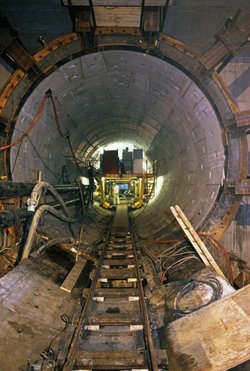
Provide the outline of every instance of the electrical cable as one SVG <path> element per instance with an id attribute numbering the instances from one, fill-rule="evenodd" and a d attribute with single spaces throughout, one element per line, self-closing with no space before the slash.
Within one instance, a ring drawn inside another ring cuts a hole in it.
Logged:
<path id="1" fill-rule="evenodd" d="M 68 132 L 67 131 L 64 135 L 62 131 L 58 113 L 54 98 L 52 94 L 52 92 L 50 88 L 46 93 L 51 100 L 54 114 L 57 130 L 59 134 L 62 138 L 66 138 L 68 141 L 68 143 L 71 153 L 72 156 L 78 169 L 79 170 L 81 175 L 83 175 L 82 170 L 78 163 L 77 159 L 74 153 L 70 138 L 70 133 Z"/>
<path id="2" fill-rule="evenodd" d="M 47 165 L 47 164 L 37 150 L 30 137 L 28 136 L 30 135 L 27 135 L 27 139 L 28 139 L 33 149 L 37 155 L 40 159 L 44 166 L 48 171 L 56 180 L 59 185 L 60 180 L 59 176 L 57 176 L 56 177 L 55 172 L 53 172 Z"/>
<path id="3" fill-rule="evenodd" d="M 39 254 L 43 252 L 46 249 L 51 246 L 53 246 L 60 243 L 73 243 L 75 240 L 71 237 L 60 237 L 52 239 L 41 246 L 37 249 L 36 253 Z"/>
<path id="4" fill-rule="evenodd" d="M 2 248 L 0 251 L 0 255 L 3 251 L 7 250 L 9 250 L 13 249 L 9 247 L 7 248 Z"/>
<path id="5" fill-rule="evenodd" d="M 43 189 L 49 190 L 57 201 L 58 201 L 61 206 L 64 213 L 68 218 L 69 216 L 69 212 L 67 207 L 64 201 L 60 195 L 50 183 L 44 181 L 40 181 L 42 182 L 37 183 L 33 189 L 32 191 L 30 200 L 34 199 L 37 204 L 38 204 L 40 198 L 42 193 Z"/>
<path id="6" fill-rule="evenodd" d="M 74 153 L 70 138 L 70 135 L 67 136 L 68 143 L 70 150 L 72 156 L 74 160 L 77 167 L 77 168 L 82 176 L 84 175 L 82 171 L 82 168 L 80 167 L 76 157 Z"/>
<path id="7" fill-rule="evenodd" d="M 66 138 L 68 135 L 68 133 L 64 134 L 62 132 L 60 123 L 59 118 L 59 117 L 55 102 L 54 97 L 53 97 L 51 89 L 49 89 L 46 93 L 50 99 L 51 100 L 54 113 L 54 115 L 58 132 L 61 137 Z"/>
<path id="8" fill-rule="evenodd" d="M 161 240 L 156 240 L 144 239 L 142 238 L 143 240 L 151 243 L 162 244 L 166 244 L 175 243 L 185 240 L 185 237 L 183 236 L 177 239 Z"/>
<path id="9" fill-rule="evenodd" d="M 230 260 L 230 257 L 225 247 L 218 241 L 212 236 L 206 233 L 199 233 L 199 236 L 202 237 L 210 239 L 214 244 L 216 247 L 220 249 L 225 257 L 226 261 L 227 269 L 228 269 L 229 279 L 232 284 L 233 280 L 233 275 L 232 268 Z"/>
<path id="10" fill-rule="evenodd" d="M 36 229 L 38 225 L 38 223 L 42 215 L 46 212 L 48 212 L 55 216 L 59 219 L 68 223 L 73 223 L 79 220 L 78 218 L 74 219 L 70 218 L 59 212 L 54 208 L 51 206 L 47 205 L 43 205 L 39 208 L 38 208 L 33 217 L 31 225 L 29 230 L 27 239 L 24 248 L 22 255 L 22 260 L 28 258 L 31 250 L 32 244 L 34 240 Z"/>
<path id="11" fill-rule="evenodd" d="M 55 361 L 56 359 L 56 355 L 53 349 L 52 350 L 52 345 L 53 343 L 58 337 L 60 335 L 65 331 L 72 322 L 67 314 L 62 314 L 60 317 L 60 318 L 65 324 L 63 328 L 53 337 L 49 345 L 43 351 L 41 355 L 43 358 L 40 369 L 41 371 L 44 369 L 44 365 L 45 359 L 47 359 Z"/>
<path id="12" fill-rule="evenodd" d="M 15 267 L 14 262 L 13 260 L 12 262 L 9 256 L 5 254 L 2 254 L 2 258 L 3 257 L 8 260 L 8 261 L 12 267 Z"/>
<path id="13" fill-rule="evenodd" d="M 23 142 L 20 142 L 18 147 L 15 159 L 13 166 L 11 170 L 11 174 L 12 174 L 14 170 L 19 156 L 22 143 Z M 28 138 L 28 135 L 27 136 Z"/>
<path id="14" fill-rule="evenodd" d="M 12 147 L 19 143 L 29 134 L 36 124 L 37 123 L 40 116 L 45 105 L 47 99 L 47 95 L 45 95 L 38 109 L 36 114 L 31 123 L 24 133 L 23 135 L 13 142 L 4 146 L 0 147 L 0 151 L 2 151 Z"/>
<path id="15" fill-rule="evenodd" d="M 203 307 L 208 305 L 213 302 L 217 300 L 221 297 L 223 291 L 222 286 L 218 279 L 209 276 L 207 280 L 190 280 L 183 283 L 182 284 L 177 293 L 174 300 L 174 305 L 175 317 L 179 317 L 178 318 L 191 313 Z M 187 309 L 181 309 L 180 302 L 185 296 L 185 295 L 191 291 L 196 289 L 199 285 L 205 285 L 209 286 L 212 290 L 212 295 L 210 299 L 207 303 L 199 305 L 195 307 Z"/>

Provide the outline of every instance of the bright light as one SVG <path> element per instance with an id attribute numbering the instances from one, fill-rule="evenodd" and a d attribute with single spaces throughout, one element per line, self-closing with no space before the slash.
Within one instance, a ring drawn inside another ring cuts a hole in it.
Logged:
<path id="1" fill-rule="evenodd" d="M 88 186 L 89 186 L 89 179 L 86 177 L 81 177 L 81 181 L 83 185 Z"/>
<path id="2" fill-rule="evenodd" d="M 164 181 L 165 179 L 166 181 L 166 176 L 160 176 L 156 178 L 155 191 L 155 196 L 153 200 L 154 201 L 159 195 L 161 191 Z"/>

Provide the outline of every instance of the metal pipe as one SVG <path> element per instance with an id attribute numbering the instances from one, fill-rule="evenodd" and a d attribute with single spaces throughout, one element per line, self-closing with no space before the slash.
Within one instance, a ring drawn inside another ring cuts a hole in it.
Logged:
<path id="1" fill-rule="evenodd" d="M 0 199 L 10 198 L 15 197 L 20 197 L 29 196 L 36 185 L 36 183 L 17 182 L 9 181 L 0 181 Z M 79 186 L 75 183 L 71 183 L 73 184 L 63 184 L 53 185 L 54 189 L 58 192 L 64 192 L 79 191 Z"/>
<path id="2" fill-rule="evenodd" d="M 0 212 L 0 227 L 3 228 L 9 227 L 19 223 L 20 222 L 24 220 L 27 216 L 27 209 L 25 208 L 17 208 L 19 209 L 4 211 Z"/>
<path id="3" fill-rule="evenodd" d="M 17 224 L 24 221 L 26 218 L 28 213 L 27 208 L 17 208 L 19 209 L 12 210 L 8 210 L 0 212 L 0 228 L 6 228 Z M 66 206 L 74 205 L 75 204 L 81 201 L 80 197 L 75 199 L 71 199 L 64 202 Z M 62 206 L 60 205 L 62 204 L 53 202 L 47 205 L 52 206 L 57 209 Z"/>
<path id="4" fill-rule="evenodd" d="M 73 219 L 69 217 L 64 215 L 56 210 L 54 207 L 47 205 L 43 205 L 35 212 L 28 235 L 26 243 L 24 247 L 24 248 L 21 260 L 26 259 L 28 258 L 31 250 L 32 244 L 34 240 L 35 232 L 39 221 L 42 215 L 46 212 L 48 212 L 52 214 L 58 218 L 68 223 L 73 223 L 77 221 L 79 219 Z"/>

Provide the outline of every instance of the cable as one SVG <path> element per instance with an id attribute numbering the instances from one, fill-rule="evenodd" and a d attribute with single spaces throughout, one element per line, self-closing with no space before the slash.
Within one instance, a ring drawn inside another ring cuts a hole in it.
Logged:
<path id="1" fill-rule="evenodd" d="M 53 343 L 58 337 L 60 335 L 65 331 L 72 322 L 67 314 L 62 314 L 60 317 L 60 318 L 65 324 L 63 328 L 53 337 L 48 347 L 44 348 L 44 349 L 41 355 L 43 359 L 41 365 L 40 370 L 42 371 L 44 368 L 44 364 L 45 360 L 57 361 L 56 360 L 56 355 L 53 349 L 52 350 L 52 345 Z"/>
<path id="2" fill-rule="evenodd" d="M 12 175 L 14 170 L 19 156 L 22 143 L 23 142 L 20 142 L 18 148 L 15 159 L 13 166 L 11 170 L 11 173 Z M 28 135 L 27 136 L 28 138 Z"/>
<path id="3" fill-rule="evenodd" d="M 45 95 L 38 109 L 36 114 L 31 123 L 22 136 L 20 137 L 15 141 L 11 143 L 4 146 L 0 147 L 0 151 L 2 151 L 12 147 L 21 142 L 29 133 L 34 127 L 36 124 L 40 116 L 45 105 L 47 99 L 47 95 Z"/>
<path id="4" fill-rule="evenodd" d="M 38 248 L 37 253 L 38 254 L 42 253 L 45 249 L 51 246 L 55 245 L 59 243 L 73 243 L 75 240 L 73 238 L 69 237 L 57 237 L 59 238 L 55 238 L 47 242 Z"/>
<path id="5" fill-rule="evenodd" d="M 68 135 L 68 133 L 64 134 L 62 132 L 60 123 L 58 113 L 54 99 L 52 94 L 52 90 L 50 88 L 46 93 L 47 95 L 50 99 L 51 100 L 54 113 L 56 124 L 58 132 L 61 137 L 66 138 Z"/>
<path id="6" fill-rule="evenodd" d="M 229 278 L 229 279 L 232 284 L 233 280 L 233 275 L 232 268 L 229 255 L 225 247 L 213 237 L 210 235 L 206 233 L 199 233 L 199 236 L 202 237 L 210 239 L 214 244 L 217 247 L 221 250 L 225 257 L 228 270 Z"/>
<path id="7" fill-rule="evenodd" d="M 11 250 L 13 248 L 2 248 L 0 251 L 0 255 L 3 251 L 7 250 Z"/>
<path id="8" fill-rule="evenodd" d="M 59 185 L 60 180 L 59 176 L 57 176 L 56 177 L 55 172 L 54 172 L 49 168 L 44 160 L 37 150 L 30 137 L 28 136 L 30 135 L 27 135 L 27 139 L 28 139 L 35 152 L 40 159 L 44 166 L 48 171 L 56 180 Z"/>
<path id="9" fill-rule="evenodd" d="M 69 212 L 67 207 L 64 201 L 60 195 L 50 183 L 44 181 L 40 181 L 42 182 L 37 183 L 33 189 L 31 195 L 30 199 L 27 200 L 33 201 L 36 203 L 35 208 L 38 203 L 40 199 L 43 189 L 46 189 L 50 191 L 54 197 L 60 204 L 63 210 L 64 214 L 68 217 L 69 217 Z"/>
<path id="10" fill-rule="evenodd" d="M 185 239 L 184 235 L 183 237 L 181 237 L 177 239 L 161 240 L 157 240 L 143 239 L 142 237 L 143 240 L 151 243 L 162 244 L 166 244 L 175 243 L 185 240 Z"/>
<path id="11" fill-rule="evenodd" d="M 80 172 L 81 175 L 83 175 L 82 169 L 81 168 L 78 163 L 77 159 L 74 153 L 70 138 L 70 133 L 66 132 L 64 135 L 61 128 L 61 126 L 57 109 L 54 98 L 52 94 L 52 90 L 50 88 L 46 93 L 47 95 L 50 99 L 52 103 L 53 110 L 56 124 L 57 130 L 59 134 L 62 138 L 66 138 L 68 140 L 68 144 L 73 158 L 77 167 Z"/>
<path id="12" fill-rule="evenodd" d="M 221 297 L 222 293 L 222 287 L 218 279 L 209 276 L 207 280 L 190 280 L 183 283 L 182 283 L 180 288 L 176 296 L 175 295 L 174 303 L 175 317 L 181 317 L 185 315 L 189 314 L 217 300 Z M 187 293 L 191 291 L 196 289 L 199 285 L 206 285 L 211 287 L 213 293 L 210 299 L 207 303 L 199 305 L 195 307 L 187 309 L 181 309 L 180 305 L 180 301 L 184 298 Z"/>
<path id="13" fill-rule="evenodd" d="M 64 221 L 68 223 L 73 223 L 79 220 L 80 219 L 73 219 L 66 216 L 57 211 L 56 209 L 48 205 L 43 205 L 36 211 L 32 220 L 31 226 L 29 230 L 27 240 L 25 244 L 21 259 L 27 259 L 29 256 L 34 239 L 37 226 L 39 221 L 41 217 L 45 212 L 49 212 L 55 216 L 59 219 Z"/>
<path id="14" fill-rule="evenodd" d="M 54 337 L 51 341 L 48 347 L 48 349 L 50 349 L 53 343 L 60 334 L 65 331 L 72 322 L 67 314 L 62 314 L 60 317 L 61 319 L 65 324 L 63 329 L 56 335 Z"/>
<path id="15" fill-rule="evenodd" d="M 67 136 L 68 143 L 71 153 L 72 156 L 79 171 L 81 175 L 84 175 L 81 168 L 78 163 L 77 159 L 74 153 L 70 138 L 70 135 Z"/>

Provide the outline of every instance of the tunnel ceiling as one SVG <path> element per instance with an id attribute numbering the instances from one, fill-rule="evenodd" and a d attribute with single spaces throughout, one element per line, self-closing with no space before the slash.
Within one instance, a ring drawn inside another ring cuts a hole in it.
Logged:
<path id="1" fill-rule="evenodd" d="M 171 204 L 179 204 L 186 210 L 196 226 L 201 224 L 214 203 L 224 176 L 224 148 L 222 143 L 220 126 L 214 110 L 206 97 L 197 85 L 179 69 L 173 65 L 151 55 L 127 50 L 106 50 L 77 58 L 63 65 L 41 82 L 26 101 L 20 113 L 14 130 L 13 139 L 18 138 L 34 116 L 45 93 L 48 89 L 52 90 L 56 103 L 63 132 L 70 132 L 72 145 L 78 157 L 90 158 L 99 148 L 115 141 L 130 141 L 144 149 L 149 159 L 153 161 L 157 160 L 159 177 L 162 184 L 160 193 L 147 209 L 143 216 L 145 225 L 149 214 L 148 224 L 152 224 L 152 214 L 157 215 L 156 230 L 160 229 L 171 222 L 173 218 L 168 211 Z M 71 181 L 75 176 L 75 165 L 70 154 L 66 139 L 59 136 L 56 127 L 51 102 L 47 101 L 39 122 L 28 137 L 22 143 L 20 147 L 13 147 L 11 151 L 11 166 L 13 179 L 17 181 L 35 181 L 38 171 L 42 170 L 43 178 L 53 183 L 61 179 L 62 167 L 66 165 L 70 169 Z M 164 210 L 159 217 L 156 208 L 164 202 Z"/>

